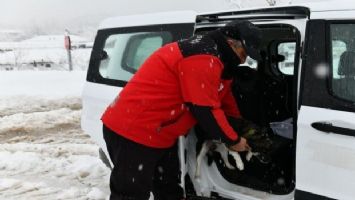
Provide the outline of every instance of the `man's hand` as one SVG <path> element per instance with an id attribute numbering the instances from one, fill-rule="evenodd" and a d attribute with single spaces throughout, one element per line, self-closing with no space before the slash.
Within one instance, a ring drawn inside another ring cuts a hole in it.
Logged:
<path id="1" fill-rule="evenodd" d="M 239 152 L 248 151 L 251 149 L 247 142 L 247 140 L 245 138 L 241 137 L 241 139 L 239 143 L 229 147 L 230 150 Z"/>

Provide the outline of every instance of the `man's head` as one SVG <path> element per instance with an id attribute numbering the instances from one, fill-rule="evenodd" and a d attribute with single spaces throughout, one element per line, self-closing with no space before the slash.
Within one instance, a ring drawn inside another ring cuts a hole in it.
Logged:
<path id="1" fill-rule="evenodd" d="M 224 35 L 225 35 L 228 43 L 236 54 L 237 54 L 240 59 L 242 64 L 244 62 L 247 56 L 249 56 L 256 60 L 261 60 L 260 49 L 260 45 L 262 38 L 261 30 L 249 21 L 243 20 L 236 20 L 226 24 L 226 25 L 218 30 Z"/>

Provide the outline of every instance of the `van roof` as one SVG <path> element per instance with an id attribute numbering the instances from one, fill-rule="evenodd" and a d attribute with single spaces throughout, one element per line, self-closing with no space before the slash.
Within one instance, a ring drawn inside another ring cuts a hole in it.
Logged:
<path id="1" fill-rule="evenodd" d="M 213 12 L 199 13 L 197 20 L 198 23 L 204 23 L 215 22 L 224 23 L 231 20 L 236 19 L 248 19 L 254 21 L 293 19 L 307 18 L 316 19 L 325 19 L 323 18 L 332 19 L 345 19 L 354 18 L 355 14 L 355 5 L 354 0 L 326 0 L 324 1 L 320 1 L 308 3 L 296 4 L 280 6 L 258 7 L 235 10 L 235 9 L 215 11 Z"/>
<path id="2" fill-rule="evenodd" d="M 274 6 L 270 6 L 266 7 L 266 6 L 259 7 L 255 7 L 243 8 L 238 10 L 234 9 L 227 9 L 211 11 L 207 12 L 199 13 L 201 15 L 206 15 L 215 13 L 226 12 L 230 12 L 235 11 L 233 12 L 243 11 L 247 11 L 265 9 L 285 8 L 292 7 L 298 7 L 296 6 L 302 7 L 306 7 L 310 9 L 310 12 L 314 12 L 333 11 L 350 10 L 354 10 L 355 12 L 355 4 L 354 0 L 324 0 L 322 1 L 308 2 L 289 4 L 291 5 Z"/>
<path id="3" fill-rule="evenodd" d="M 165 24 L 192 23 L 196 22 L 196 15 L 203 16 L 214 15 L 223 13 L 228 14 L 249 13 L 249 15 L 257 14 L 261 9 L 265 12 L 272 12 L 277 10 L 278 14 L 284 10 L 291 13 L 290 15 L 296 15 L 295 19 L 296 18 L 302 15 L 312 18 L 322 18 L 326 17 L 339 18 L 345 17 L 340 13 L 336 13 L 339 11 L 350 11 L 355 12 L 355 5 L 354 0 L 326 0 L 322 1 L 312 2 L 288 5 L 284 6 L 262 7 L 258 7 L 242 9 L 236 10 L 237 9 L 222 10 L 210 12 L 198 13 L 195 11 L 178 11 L 162 12 L 152 13 L 133 15 L 112 17 L 105 20 L 100 24 L 99 29 L 105 29 L 121 27 L 131 27 L 144 25 Z M 353 16 L 354 14 L 349 15 Z"/>
<path id="4" fill-rule="evenodd" d="M 355 4 L 354 0 L 326 0 L 324 1 L 310 2 L 299 4 L 301 6 L 305 6 L 309 8 L 310 8 L 311 12 L 318 12 L 335 11 L 350 10 L 354 10 L 355 12 Z"/>
<path id="5" fill-rule="evenodd" d="M 170 11 L 172 12 L 167 12 L 149 13 L 136 15 L 120 16 L 109 18 L 105 20 L 100 24 L 99 29 L 106 29 L 120 27 L 128 27 L 145 25 L 164 24 L 190 23 L 195 23 L 196 19 L 197 12 L 193 11 Z"/>

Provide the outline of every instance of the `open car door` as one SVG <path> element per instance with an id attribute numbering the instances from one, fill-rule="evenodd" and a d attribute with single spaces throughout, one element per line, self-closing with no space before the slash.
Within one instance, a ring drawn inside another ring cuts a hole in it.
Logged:
<path id="1" fill-rule="evenodd" d="M 197 196 L 201 197 L 223 199 L 253 199 L 286 200 L 293 199 L 294 194 L 293 189 L 294 172 L 293 168 L 295 157 L 290 158 L 287 164 L 289 166 L 287 177 L 291 185 L 281 192 L 277 193 L 269 188 L 274 185 L 279 186 L 264 178 L 270 174 L 258 167 L 267 165 L 260 164 L 257 160 L 255 165 L 249 168 L 247 173 L 247 166 L 243 172 L 236 170 L 230 170 L 223 166 L 223 162 L 212 154 L 203 158 L 200 168 L 200 176 L 195 178 L 197 147 L 199 143 L 197 134 L 189 134 L 187 137 L 187 163 L 188 173 Z M 270 57 L 276 55 L 269 49 L 275 40 L 286 41 L 293 44 L 292 52 L 294 56 L 290 62 L 292 72 L 298 70 L 299 57 L 302 43 L 305 35 L 305 26 L 310 15 L 310 11 L 307 7 L 293 6 L 288 7 L 273 7 L 273 8 L 242 10 L 226 12 L 203 14 L 197 15 L 197 20 L 195 34 L 215 29 L 233 20 L 249 20 L 261 28 L 262 32 L 265 36 L 262 42 L 263 45 L 262 50 Z M 248 72 L 254 71 L 266 77 L 263 68 L 271 69 L 273 67 L 265 58 L 265 63 L 247 62 L 242 67 L 249 70 Z M 247 110 L 252 107 L 257 107 L 259 111 L 261 106 L 268 106 L 268 109 L 272 107 L 272 98 L 269 98 L 270 102 L 265 101 L 262 103 L 253 101 L 243 102 L 249 105 L 243 109 L 243 103 L 236 97 L 243 117 L 247 115 L 241 110 Z M 258 87 L 261 85 L 268 85 L 260 82 L 257 89 L 261 98 L 265 97 L 266 93 L 266 87 Z M 294 118 L 296 121 L 297 109 L 296 103 L 289 106 L 293 109 L 287 118 Z M 290 89 L 296 91 L 296 81 L 290 83 Z M 265 126 L 266 128 L 272 120 L 270 116 Z M 275 108 L 271 113 L 277 113 L 280 111 Z M 258 172 L 259 176 L 257 177 L 253 172 Z M 260 112 L 257 112 L 256 116 L 261 116 Z M 268 166 L 262 169 L 272 169 Z M 247 94 L 242 98 L 247 99 Z M 283 173 L 282 169 L 277 171 Z M 298 73 L 294 73 L 296 78 Z M 293 80 L 292 75 L 289 80 Z M 295 149 L 291 149 L 293 154 Z M 250 76 L 254 73 L 249 73 Z M 252 77 L 247 77 L 248 80 Z M 296 101 L 295 95 L 294 101 Z"/>

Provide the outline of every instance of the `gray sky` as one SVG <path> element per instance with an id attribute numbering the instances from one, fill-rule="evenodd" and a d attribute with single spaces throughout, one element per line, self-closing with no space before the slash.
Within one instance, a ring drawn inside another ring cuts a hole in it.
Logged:
<path id="1" fill-rule="evenodd" d="M 79 28 L 82 26 L 97 26 L 98 22 L 105 18 L 110 16 L 123 15 L 138 13 L 173 10 L 180 10 L 193 9 L 201 11 L 205 11 L 213 9 L 233 8 L 233 4 L 228 0 L 0 0 L 0 29 L 39 29 L 43 27 L 47 29 L 61 29 L 65 27 L 72 28 Z"/>
<path id="2" fill-rule="evenodd" d="M 234 2 L 237 2 L 241 0 L 0 0 L 0 30 L 9 29 L 18 29 L 23 31 L 42 32 L 52 33 L 55 32 L 62 32 L 66 28 L 75 32 L 93 32 L 102 19 L 112 16 L 152 12 L 174 10 L 189 10 L 203 11 L 220 10 L 228 8 L 237 8 Z M 267 5 L 265 0 L 242 0 L 244 5 L 250 6 L 263 5 Z M 287 0 L 276 0 L 279 1 L 289 1 Z"/>

